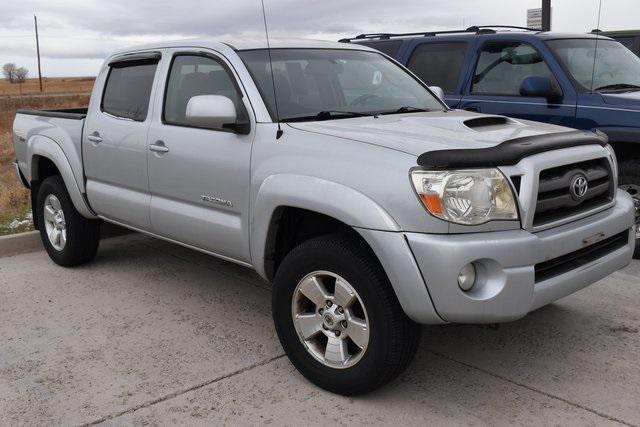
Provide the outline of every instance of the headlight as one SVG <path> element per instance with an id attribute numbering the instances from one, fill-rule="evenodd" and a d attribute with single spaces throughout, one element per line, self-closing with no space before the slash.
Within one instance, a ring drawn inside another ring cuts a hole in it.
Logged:
<path id="1" fill-rule="evenodd" d="M 476 225 L 495 220 L 518 220 L 518 210 L 515 196 L 508 181 L 498 169 L 474 169 L 472 170 L 461 170 L 439 171 L 413 170 L 411 176 L 414 187 L 425 208 L 434 216 L 450 222 L 467 225 Z"/>

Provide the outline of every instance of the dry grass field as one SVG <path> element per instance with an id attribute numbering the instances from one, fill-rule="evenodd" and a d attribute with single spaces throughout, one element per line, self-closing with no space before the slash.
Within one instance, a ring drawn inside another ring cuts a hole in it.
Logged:
<path id="1" fill-rule="evenodd" d="M 87 93 L 91 91 L 95 78 L 93 77 L 73 77 L 49 78 L 43 77 L 43 94 L 58 94 L 81 93 Z M 12 84 L 5 80 L 0 81 L 0 98 L 4 95 L 10 95 L 15 96 L 23 95 L 40 94 L 39 87 L 39 83 L 37 78 L 32 78 L 21 84 Z"/>
<path id="2" fill-rule="evenodd" d="M 11 141 L 11 129 L 16 110 L 21 108 L 32 109 L 48 109 L 81 107 L 87 105 L 94 78 L 85 77 L 83 78 L 51 78 L 43 79 L 44 93 L 39 93 L 38 79 L 30 79 L 22 85 L 12 84 L 6 81 L 0 81 L 0 235 L 13 233 L 27 230 L 31 228 L 30 219 L 30 203 L 29 192 L 16 180 L 11 164 L 14 158 L 13 148 Z M 23 86 L 21 90 L 18 86 Z"/>

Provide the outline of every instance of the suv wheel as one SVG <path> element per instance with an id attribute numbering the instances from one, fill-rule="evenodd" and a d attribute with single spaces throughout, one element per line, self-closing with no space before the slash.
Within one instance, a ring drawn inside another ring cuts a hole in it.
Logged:
<path id="1" fill-rule="evenodd" d="M 78 213 L 72 203 L 61 176 L 53 176 L 44 180 L 40 186 L 38 193 L 37 217 L 41 239 L 50 258 L 57 264 L 68 267 L 85 263 L 93 259 L 96 255 L 99 242 L 99 235 L 100 221 L 87 219 Z"/>
<path id="2" fill-rule="evenodd" d="M 350 395 L 365 393 L 381 386 L 398 376 L 410 363 L 417 349 L 420 331 L 418 326 L 406 317 L 380 265 L 363 245 L 340 236 L 323 236 L 303 243 L 288 254 L 279 267 L 274 282 L 272 310 L 277 332 L 284 349 L 294 366 L 310 381 L 323 388 L 336 393 Z"/>
<path id="3" fill-rule="evenodd" d="M 640 259 L 640 161 L 634 160 L 624 161 L 619 163 L 620 171 L 619 187 L 629 193 L 633 197 L 636 208 L 636 222 L 637 226 L 636 233 L 636 247 L 634 255 L 634 259 Z"/>

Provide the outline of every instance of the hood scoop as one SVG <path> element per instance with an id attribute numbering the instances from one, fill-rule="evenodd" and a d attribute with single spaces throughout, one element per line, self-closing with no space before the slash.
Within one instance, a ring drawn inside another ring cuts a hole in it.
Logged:
<path id="1" fill-rule="evenodd" d="M 483 116 L 481 117 L 476 117 L 463 121 L 463 124 L 467 127 L 471 129 L 478 130 L 493 130 L 488 128 L 492 128 L 498 126 L 502 126 L 515 123 L 512 120 L 506 117 L 502 116 Z"/>

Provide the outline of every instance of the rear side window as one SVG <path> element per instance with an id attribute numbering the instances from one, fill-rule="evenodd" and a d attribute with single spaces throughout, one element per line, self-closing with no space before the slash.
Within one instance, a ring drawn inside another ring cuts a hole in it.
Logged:
<path id="1" fill-rule="evenodd" d="M 146 119 L 154 77 L 157 66 L 157 61 L 150 63 L 130 63 L 114 64 L 110 70 L 105 87 L 101 107 L 103 111 L 114 116 L 142 122 Z"/>
<path id="2" fill-rule="evenodd" d="M 356 42 L 356 43 L 375 49 L 391 57 L 395 58 L 402 44 L 402 40 L 391 40 L 389 41 L 378 41 Z"/>
<path id="3" fill-rule="evenodd" d="M 441 87 L 446 94 L 454 93 L 456 89 L 459 76 L 464 64 L 465 55 L 467 50 L 467 42 L 444 42 L 442 43 L 425 43 L 418 45 L 412 54 L 407 67 L 412 70 L 417 76 L 427 84 Z"/>
<path id="4" fill-rule="evenodd" d="M 557 85 L 557 81 L 541 55 L 534 47 L 527 43 L 517 42 L 489 42 L 484 45 L 480 54 L 474 74 L 471 93 L 512 96 L 520 96 L 520 85 L 526 77 L 532 76 L 549 78 L 553 84 Z"/>

